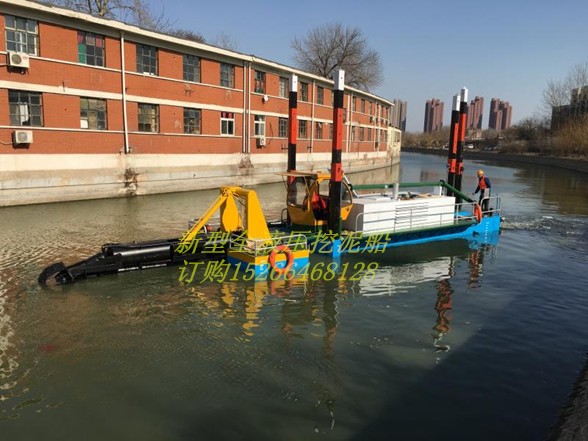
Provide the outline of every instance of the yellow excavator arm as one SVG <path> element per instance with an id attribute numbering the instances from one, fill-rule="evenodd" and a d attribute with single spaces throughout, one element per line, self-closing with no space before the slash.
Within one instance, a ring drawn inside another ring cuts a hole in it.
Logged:
<path id="1" fill-rule="evenodd" d="M 185 243 L 191 242 L 198 233 L 210 219 L 219 208 L 220 210 L 221 231 L 226 232 L 241 231 L 245 232 L 245 237 L 249 239 L 270 239 L 270 234 L 256 192 L 252 190 L 245 189 L 240 187 L 227 186 L 220 188 L 220 195 L 214 202 L 184 236 L 182 241 Z M 244 213 L 245 221 L 244 223 L 235 200 L 237 197 L 244 205 L 245 211 Z"/>

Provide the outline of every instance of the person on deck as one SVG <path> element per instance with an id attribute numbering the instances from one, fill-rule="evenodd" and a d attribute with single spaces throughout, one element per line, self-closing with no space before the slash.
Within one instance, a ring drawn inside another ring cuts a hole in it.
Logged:
<path id="1" fill-rule="evenodd" d="M 491 192 L 491 184 L 489 178 L 484 176 L 484 172 L 480 169 L 477 173 L 478 179 L 478 185 L 474 193 L 474 195 L 480 192 L 479 203 L 481 207 L 483 213 L 488 211 L 489 199 Z"/>

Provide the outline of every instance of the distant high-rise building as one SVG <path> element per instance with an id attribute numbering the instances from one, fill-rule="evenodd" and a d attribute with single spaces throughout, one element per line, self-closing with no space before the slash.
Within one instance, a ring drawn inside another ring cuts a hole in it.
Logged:
<path id="1" fill-rule="evenodd" d="M 441 129 L 443 125 L 443 115 L 444 103 L 438 99 L 434 98 L 426 101 L 425 113 L 424 122 L 424 132 L 428 133 L 437 131 Z"/>
<path id="2" fill-rule="evenodd" d="M 489 117 L 489 128 L 495 130 L 500 131 L 510 128 L 511 122 L 512 108 L 509 103 L 496 98 L 493 98 L 491 101 Z"/>
<path id="3" fill-rule="evenodd" d="M 398 99 L 394 99 L 393 102 L 394 106 L 392 108 L 392 113 L 390 122 L 394 127 L 398 128 L 403 131 L 407 130 L 406 129 L 407 102 Z"/>
<path id="4" fill-rule="evenodd" d="M 482 129 L 483 108 L 484 104 L 484 98 L 482 97 L 476 96 L 474 100 L 472 100 L 468 109 L 466 129 Z"/>
<path id="5" fill-rule="evenodd" d="M 551 128 L 556 130 L 572 120 L 576 119 L 588 114 L 588 85 L 585 86 L 578 88 L 572 90 L 570 104 L 561 106 L 553 106 L 552 111 Z"/>

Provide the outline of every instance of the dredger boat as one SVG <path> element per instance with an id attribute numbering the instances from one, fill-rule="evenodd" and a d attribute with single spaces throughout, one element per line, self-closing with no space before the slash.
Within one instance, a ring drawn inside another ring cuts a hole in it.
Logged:
<path id="1" fill-rule="evenodd" d="M 484 213 L 480 205 L 460 191 L 463 168 L 462 151 L 465 131 L 460 137 L 459 124 L 452 124 L 448 169 L 448 182 L 396 183 L 353 185 L 343 173 L 341 165 L 342 106 L 343 100 L 342 75 L 340 71 L 335 79 L 334 107 L 333 156 L 330 173 L 295 171 L 295 142 L 289 142 L 288 171 L 282 174 L 287 184 L 286 205 L 280 220 L 267 223 L 255 190 L 238 187 L 221 187 L 219 197 L 182 237 L 144 242 L 105 244 L 99 253 L 85 260 L 68 266 L 61 262 L 45 268 L 38 279 L 43 285 L 51 279 L 60 284 L 100 275 L 201 261 L 222 260 L 239 268 L 253 268 L 256 275 L 294 271 L 306 265 L 310 254 L 327 254 L 335 258 L 346 253 L 354 253 L 441 240 L 464 239 L 474 244 L 492 244 L 496 242 L 501 222 L 501 202 L 499 197 L 490 197 Z M 296 140 L 296 114 L 290 94 L 290 141 Z M 465 102 L 467 110 L 467 89 L 459 110 L 454 106 L 452 122 L 463 119 Z M 220 225 L 210 228 L 209 221 L 220 210 Z M 421 192 L 427 186 L 431 191 Z"/>

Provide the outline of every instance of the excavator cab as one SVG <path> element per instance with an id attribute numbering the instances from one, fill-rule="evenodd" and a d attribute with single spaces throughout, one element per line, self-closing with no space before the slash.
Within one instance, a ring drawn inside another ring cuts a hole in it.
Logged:
<path id="1" fill-rule="evenodd" d="M 289 177 L 293 180 L 287 187 L 287 208 L 290 220 L 293 226 L 302 229 L 314 231 L 320 231 L 324 229 L 328 223 L 329 205 L 329 193 L 330 175 L 326 173 L 315 172 L 288 172 L 281 175 Z M 350 187 L 346 182 L 342 182 L 341 219 L 343 220 L 347 219 L 353 203 L 352 194 Z"/>

